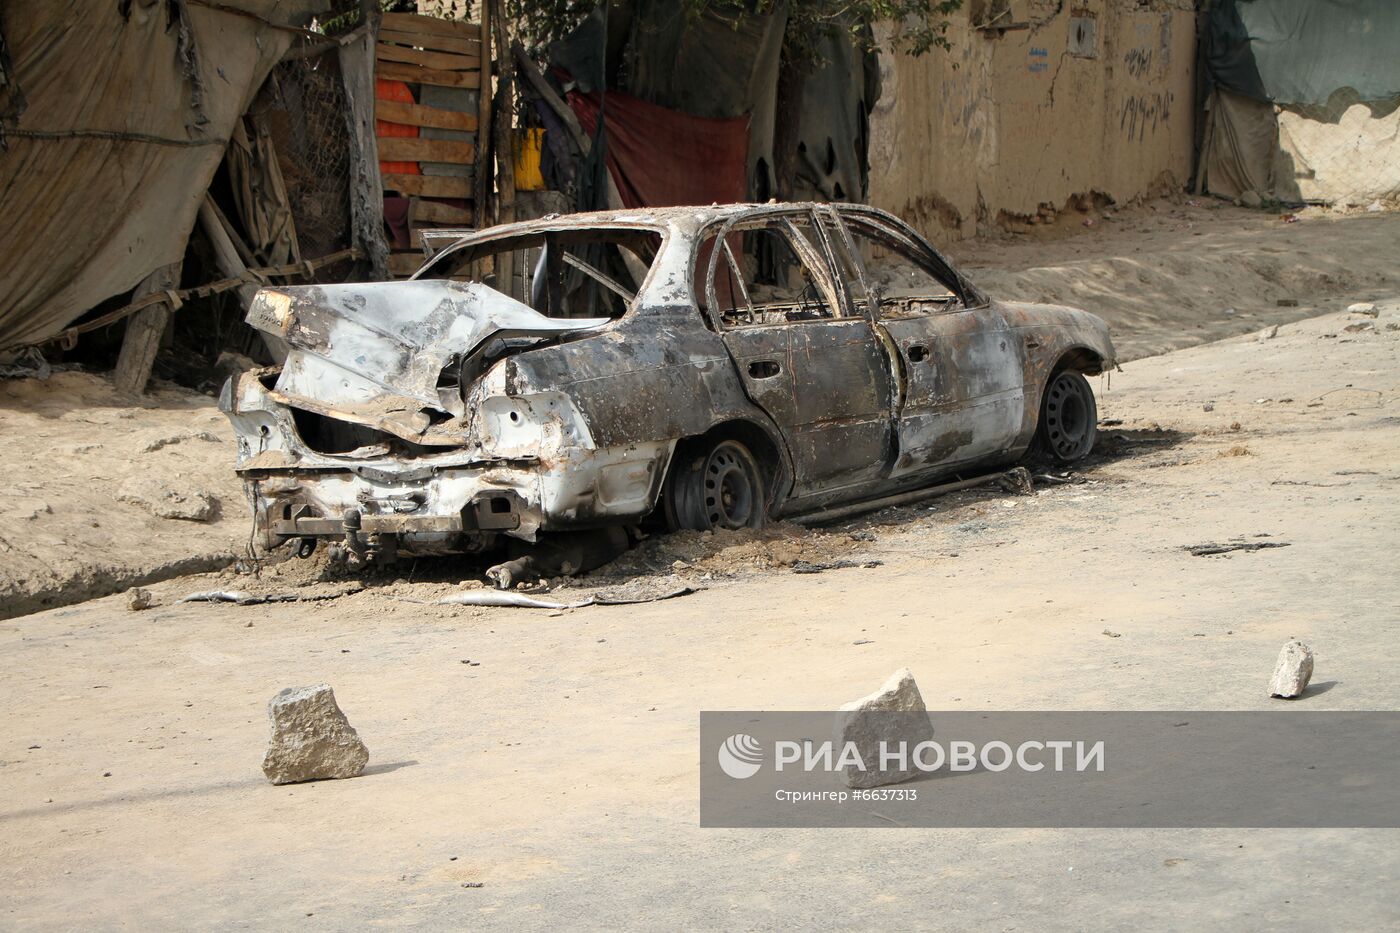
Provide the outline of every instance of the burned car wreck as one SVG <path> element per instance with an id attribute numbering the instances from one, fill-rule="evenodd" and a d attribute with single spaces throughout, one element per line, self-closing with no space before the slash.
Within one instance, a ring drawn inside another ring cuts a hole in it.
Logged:
<path id="1" fill-rule="evenodd" d="M 889 214 L 860 205 L 772 204 L 623 211 L 553 217 L 446 237 L 412 279 L 403 282 L 263 288 L 249 311 L 248 323 L 290 347 L 283 366 L 243 373 L 226 384 L 220 404 L 238 432 L 238 470 L 248 489 L 258 536 L 268 549 L 293 542 L 305 556 L 323 539 L 348 561 L 391 560 L 398 554 L 502 553 L 493 576 L 501 586 L 530 575 L 528 545 L 553 543 L 555 573 L 588 569 L 589 553 L 613 554 L 644 521 L 679 529 L 741 528 L 927 485 L 942 478 L 1014 462 L 1034 444 L 1066 463 L 1086 456 L 1095 441 L 1096 405 L 1086 377 L 1115 365 L 1105 322 L 1074 308 L 988 300 L 917 233 Z"/>

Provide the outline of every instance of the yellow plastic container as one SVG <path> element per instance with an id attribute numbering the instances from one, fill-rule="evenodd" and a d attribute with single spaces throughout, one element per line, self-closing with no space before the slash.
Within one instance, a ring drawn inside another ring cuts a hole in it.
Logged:
<path id="1" fill-rule="evenodd" d="M 541 164 L 543 141 L 545 130 L 541 128 L 529 128 L 518 138 L 519 144 L 514 161 L 514 173 L 515 187 L 517 191 L 532 191 L 544 189 L 545 185 L 541 171 Z"/>

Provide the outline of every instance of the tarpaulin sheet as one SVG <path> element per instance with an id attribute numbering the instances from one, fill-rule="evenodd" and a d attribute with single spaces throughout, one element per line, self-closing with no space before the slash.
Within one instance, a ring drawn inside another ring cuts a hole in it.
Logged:
<path id="1" fill-rule="evenodd" d="M 617 92 L 606 95 L 605 127 L 607 164 L 626 207 L 693 205 L 742 202 L 746 196 L 746 159 L 750 119 L 746 116 L 722 119 L 691 116 Z M 599 96 L 571 90 L 567 99 L 587 134 L 595 135 L 599 110 Z"/>
<path id="2" fill-rule="evenodd" d="M 610 5 L 606 17 L 606 79 L 608 88 L 621 88 L 640 100 L 694 116 L 716 118 L 750 117 L 747 166 L 748 192 L 738 200 L 766 200 L 776 194 L 773 147 L 780 51 L 787 18 L 787 2 L 778 0 L 764 13 L 748 11 L 737 17 L 708 7 L 695 13 L 674 0 L 632 0 Z M 593 93 L 604 81 L 604 18 L 601 5 L 572 33 L 549 47 L 550 64 L 568 73 L 579 90 Z"/>
<path id="3" fill-rule="evenodd" d="M 14 64 L 14 83 L 5 88 L 0 112 L 6 112 L 17 87 L 28 104 L 16 119 L 4 122 L 8 149 L 0 152 L 0 347 L 47 338 L 107 298 L 131 289 L 152 271 L 181 259 L 205 192 L 222 158 L 237 120 L 268 73 L 289 47 L 294 35 L 254 16 L 282 24 L 302 21 L 327 5 L 319 0 L 219 0 L 223 10 L 196 0 L 72 0 L 7 0 L 0 8 L 0 24 Z"/>
<path id="4" fill-rule="evenodd" d="M 1199 172 L 1201 191 L 1232 199 L 1251 190 L 1263 197 L 1272 196 L 1274 189 L 1274 169 L 1278 145 L 1278 126 L 1272 104 L 1216 88 L 1208 99 L 1204 116 L 1206 121 Z"/>
<path id="5" fill-rule="evenodd" d="M 1400 3 L 1395 0 L 1219 0 L 1212 8 L 1208 25 L 1206 61 L 1213 81 L 1233 92 L 1286 105 L 1324 105 L 1337 90 L 1352 88 L 1361 101 L 1384 101 L 1400 95 Z"/>

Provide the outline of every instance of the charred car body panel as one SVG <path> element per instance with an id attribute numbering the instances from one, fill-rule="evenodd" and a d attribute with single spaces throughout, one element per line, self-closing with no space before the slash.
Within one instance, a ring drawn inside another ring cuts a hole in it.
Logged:
<path id="1" fill-rule="evenodd" d="M 1071 308 L 990 302 L 901 221 L 871 208 L 821 205 L 736 205 L 579 215 L 516 224 L 461 236 L 407 282 L 262 289 L 248 322 L 287 341 L 292 349 L 284 367 L 246 373 L 226 385 L 221 404 L 239 433 L 238 463 L 266 546 L 297 538 L 383 537 L 395 547 L 425 553 L 484 549 L 504 536 L 533 541 L 537 533 L 637 522 L 658 507 L 673 457 L 705 437 L 737 437 L 762 461 L 767 514 L 777 516 L 929 482 L 946 473 L 1016 460 L 1033 440 L 1047 378 L 1066 366 L 1091 375 L 1113 364 L 1113 348 L 1102 320 Z M 525 301 L 481 282 L 483 268 L 511 268 L 483 257 L 538 254 Z"/>

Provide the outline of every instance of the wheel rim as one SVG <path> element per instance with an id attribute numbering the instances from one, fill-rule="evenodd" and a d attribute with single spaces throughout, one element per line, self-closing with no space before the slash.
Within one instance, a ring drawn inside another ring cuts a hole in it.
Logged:
<path id="1" fill-rule="evenodd" d="M 1082 453 L 1084 444 L 1093 427 L 1089 413 L 1089 404 L 1084 397 L 1079 383 L 1064 374 L 1055 379 L 1047 394 L 1045 415 L 1046 419 L 1046 437 L 1055 454 L 1062 458 L 1073 458 Z"/>
<path id="2" fill-rule="evenodd" d="M 756 484 L 747 464 L 732 450 L 722 445 L 711 453 L 704 467 L 704 507 L 710 526 L 716 528 L 736 529 L 746 527 L 751 523 L 756 505 Z"/>

